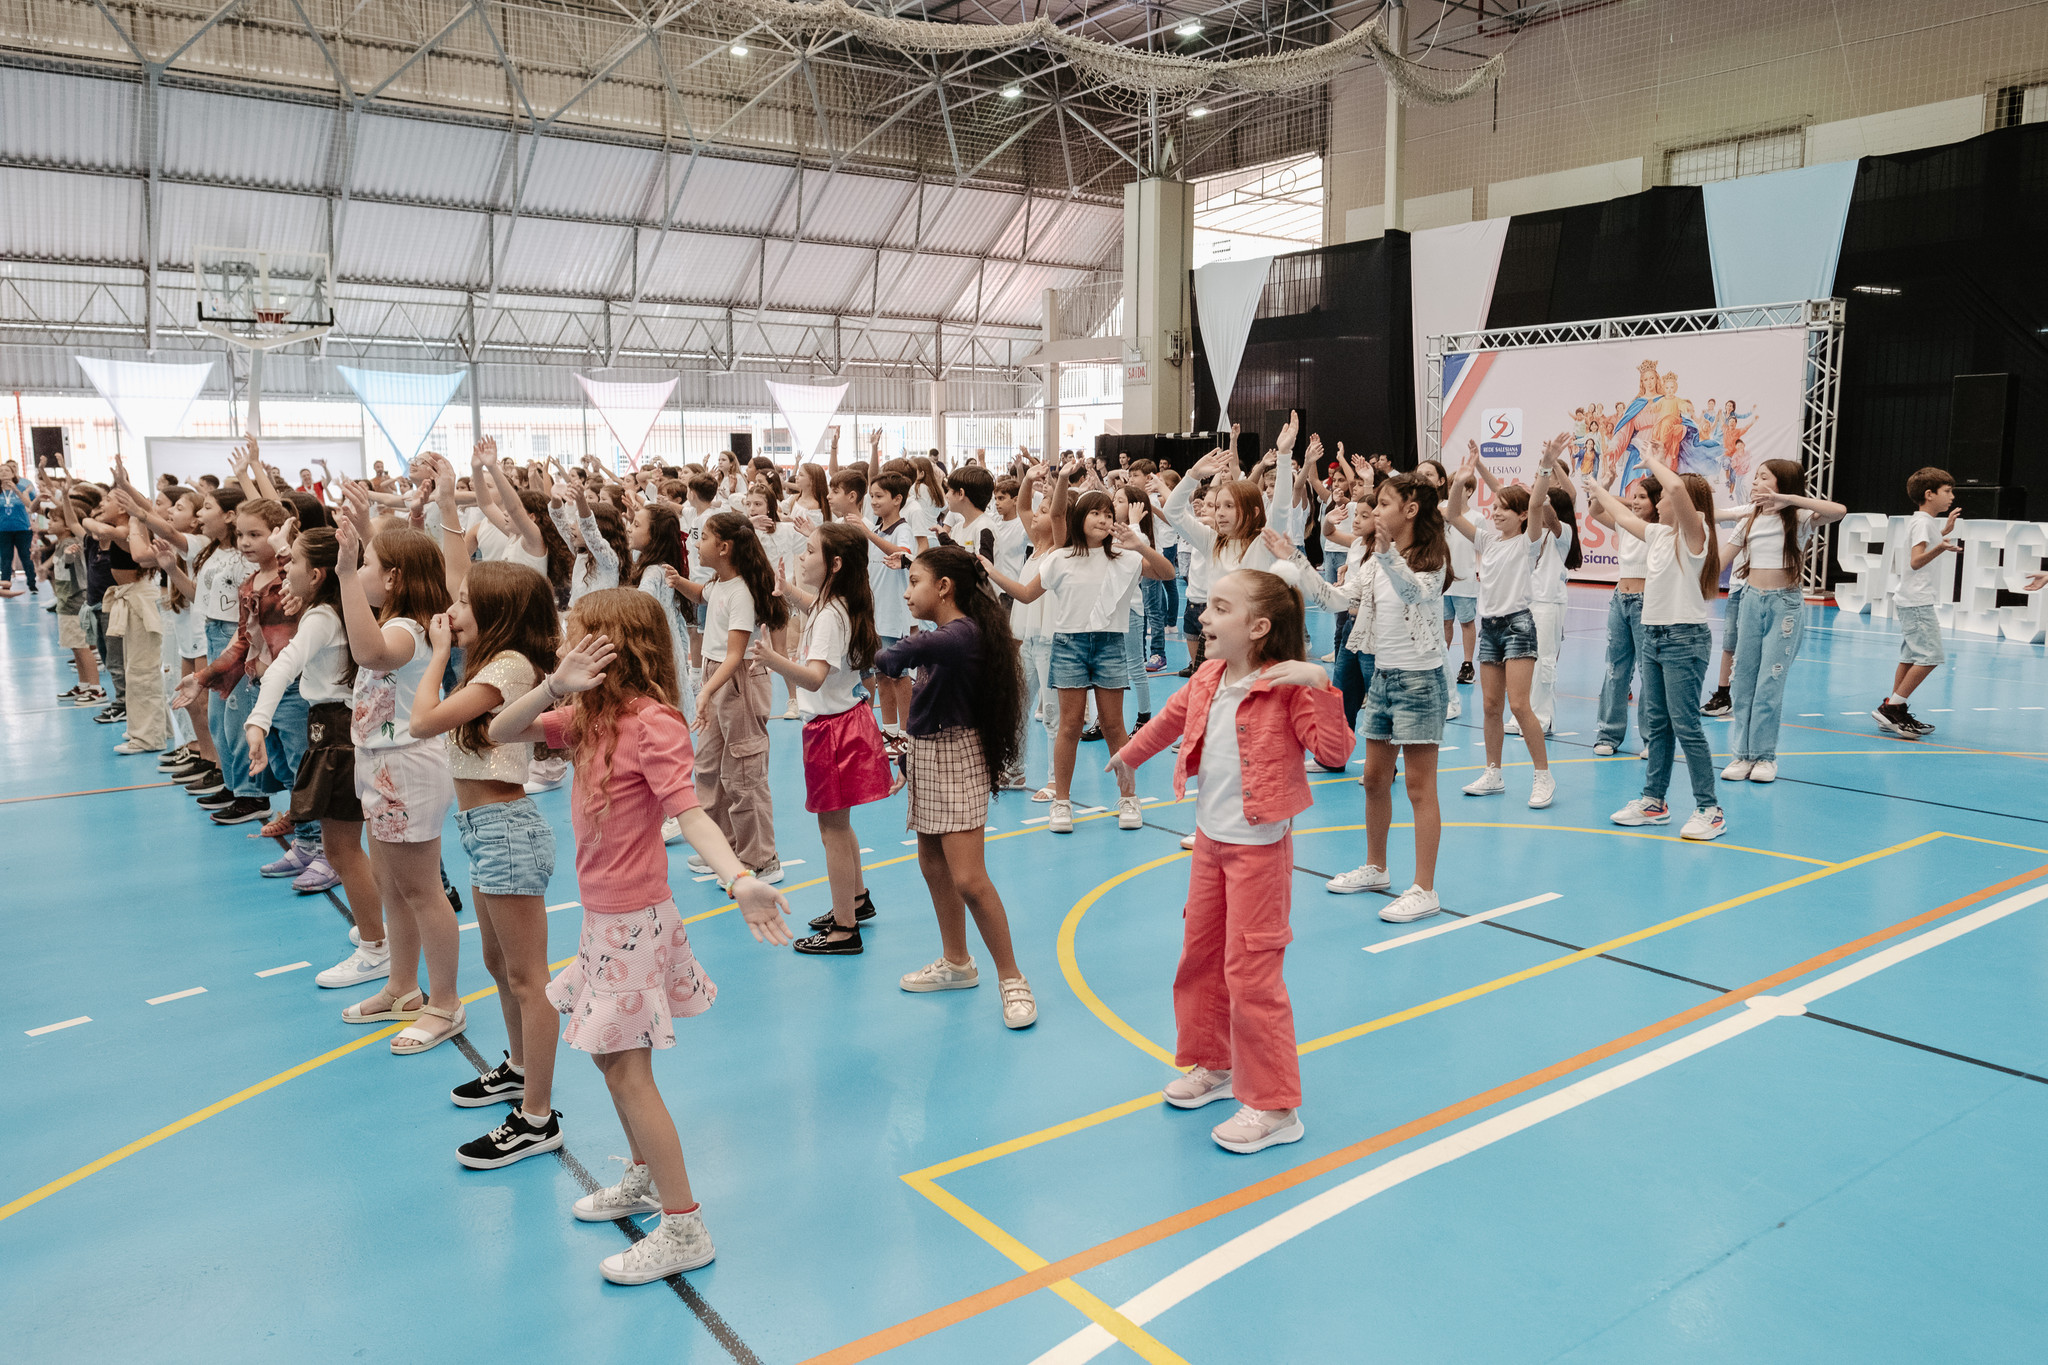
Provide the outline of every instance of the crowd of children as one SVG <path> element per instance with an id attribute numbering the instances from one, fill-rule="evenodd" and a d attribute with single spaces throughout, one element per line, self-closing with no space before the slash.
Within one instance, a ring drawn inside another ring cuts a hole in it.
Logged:
<path id="1" fill-rule="evenodd" d="M 148 754 L 221 825 L 256 822 L 285 852 L 256 870 L 310 893 L 340 889 L 351 921 L 347 956 L 315 977 L 319 987 L 370 991 L 339 1011 L 348 1024 L 396 1024 L 389 1051 L 417 1056 L 470 1028 L 456 982 L 461 940 L 441 841 L 451 815 L 505 1032 L 504 1061 L 451 1092 L 458 1107 L 512 1106 L 503 1122 L 455 1151 L 464 1166 L 496 1169 L 563 1144 L 553 1085 L 557 1037 L 596 1060 L 632 1151 L 623 1179 L 576 1202 L 577 1219 L 660 1213 L 657 1231 L 600 1264 L 608 1279 L 637 1284 L 706 1264 L 714 1253 L 650 1059 L 718 995 L 671 896 L 667 844 L 688 842 L 688 866 L 732 896 L 756 939 L 814 956 L 859 955 L 876 908 L 863 876 L 854 812 L 903 790 L 940 948 L 900 989 L 928 993 L 979 985 L 968 920 L 996 972 L 1002 1024 L 1027 1029 L 1039 1012 L 982 846 L 993 793 L 1030 790 L 1023 761 L 1033 720 L 1046 731 L 1048 832 L 1075 832 L 1074 769 L 1087 739 L 1105 740 L 1120 830 L 1143 828 L 1134 770 L 1171 747 L 1175 798 L 1197 782 L 1182 956 L 1173 989 L 1182 1075 L 1164 1088 L 1173 1107 L 1239 1102 L 1213 1140 L 1243 1153 L 1304 1135 L 1291 1006 L 1281 971 L 1290 933 L 1291 822 L 1312 803 L 1307 770 L 1344 771 L 1364 738 L 1365 863 L 1327 883 L 1331 893 L 1390 892 L 1379 917 L 1403 923 L 1438 914 L 1438 750 L 1466 685 L 1480 686 L 1485 765 L 1466 796 L 1501 794 L 1505 738 L 1517 734 L 1531 761 L 1530 808 L 1559 799 L 1548 761 L 1567 579 L 1582 551 L 1569 436 L 1545 444 L 1531 487 L 1501 483 L 1473 447 L 1457 471 L 1324 454 L 1292 421 L 1247 473 L 1232 441 L 1180 473 L 1140 461 L 1017 458 L 1008 474 L 921 458 L 779 470 L 766 460 L 635 471 L 508 465 L 484 439 L 465 474 L 430 453 L 397 478 L 282 481 L 251 440 L 223 479 L 139 490 L 118 461 L 108 484 L 0 467 L 0 530 L 27 521 L 30 594 L 44 576 L 79 678 L 63 697 L 124 728 L 117 754 Z M 1767 460 L 1741 508 L 1649 455 L 1646 477 L 1618 490 L 1582 473 L 1585 512 L 1619 542 L 1594 753 L 1619 753 L 1633 700 L 1646 764 L 1642 793 L 1610 817 L 1621 826 L 1668 824 L 1671 770 L 1682 750 L 1694 796 L 1685 839 L 1723 834 L 1727 783 L 1774 781 L 1785 684 L 1804 629 L 1800 569 L 1815 532 L 1845 509 L 1808 493 L 1798 464 Z M 1876 721 L 1906 738 L 1931 732 L 1905 705 L 1943 655 L 1934 613 L 1941 556 L 1957 548 L 1950 477 L 1918 471 L 1898 608 L 1905 651 Z M 831 903 L 800 939 L 787 929 L 768 757 L 779 718 L 799 721 L 805 811 L 819 823 Z M 557 838 L 532 796 L 559 784 L 565 760 L 583 929 L 574 964 L 549 979 L 546 911 Z M 1413 879 L 1396 895 L 1388 848 L 1397 775 L 1413 808 Z M 1723 565 L 1735 571 L 1723 627 L 1724 685 L 1700 704 Z M 1152 701 L 1175 625 L 1187 646 L 1186 684 Z M 1326 672 L 1309 654 L 1309 606 L 1337 616 Z M 1729 715 L 1731 761 L 1716 773 L 1701 713 Z"/>

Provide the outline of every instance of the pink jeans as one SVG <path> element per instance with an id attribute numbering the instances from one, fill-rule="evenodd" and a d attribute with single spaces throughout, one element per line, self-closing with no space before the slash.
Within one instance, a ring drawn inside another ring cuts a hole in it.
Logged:
<path id="1" fill-rule="evenodd" d="M 1291 940 L 1291 835 L 1267 846 L 1219 843 L 1198 831 L 1185 910 L 1184 945 L 1174 987 L 1178 1065 L 1231 1071 L 1235 1099 L 1262 1110 L 1292 1109 L 1302 1103 L 1293 1014 L 1282 973 L 1285 947 Z"/>

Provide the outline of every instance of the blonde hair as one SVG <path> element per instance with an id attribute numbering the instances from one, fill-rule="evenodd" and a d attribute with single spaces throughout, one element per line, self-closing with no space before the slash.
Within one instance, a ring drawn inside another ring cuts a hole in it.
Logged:
<path id="1" fill-rule="evenodd" d="M 597 687 L 576 695 L 568 739 L 578 767 L 590 774 L 590 782 L 577 784 L 587 809 L 598 802 L 595 792 L 602 791 L 601 803 L 593 813 L 593 843 L 602 839 L 602 825 L 612 802 L 610 777 L 616 753 L 620 723 L 642 698 L 673 713 L 681 721 L 679 682 L 674 660 L 673 639 L 665 609 L 653 595 L 630 587 L 593 590 L 578 600 L 571 613 L 587 633 L 603 635 L 618 651 Z"/>

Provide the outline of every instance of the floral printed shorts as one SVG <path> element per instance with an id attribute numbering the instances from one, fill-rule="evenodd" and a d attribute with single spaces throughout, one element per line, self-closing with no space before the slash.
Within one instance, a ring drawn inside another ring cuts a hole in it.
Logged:
<path id="1" fill-rule="evenodd" d="M 440 838 L 455 801 L 444 740 L 438 737 L 397 748 L 355 749 L 354 784 L 371 837 L 384 843 L 424 843 Z"/>
<path id="2" fill-rule="evenodd" d="M 673 1020 L 705 1013 L 716 999 L 717 989 L 695 958 L 673 899 L 640 910 L 615 914 L 584 912 L 579 956 L 546 988 L 549 1001 L 567 1017 L 562 1038 L 572 1047 L 595 1055 L 642 1048 L 665 1049 L 674 1046 Z"/>

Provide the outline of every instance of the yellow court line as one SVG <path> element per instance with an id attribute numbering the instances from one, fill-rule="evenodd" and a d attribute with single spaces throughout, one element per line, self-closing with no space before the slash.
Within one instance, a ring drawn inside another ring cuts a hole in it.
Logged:
<path id="1" fill-rule="evenodd" d="M 1945 837 L 2031 852 L 2048 854 L 2048 850 L 2022 844 L 1943 831 Z"/>

